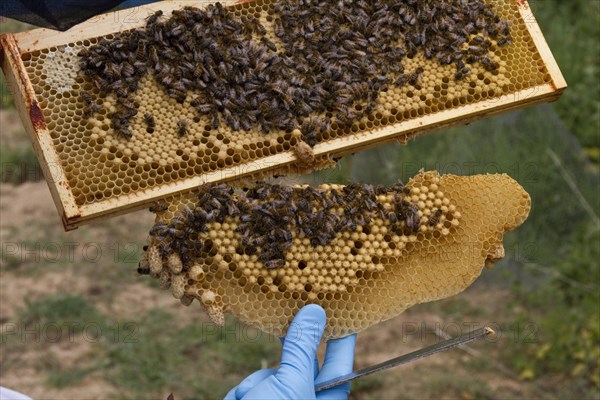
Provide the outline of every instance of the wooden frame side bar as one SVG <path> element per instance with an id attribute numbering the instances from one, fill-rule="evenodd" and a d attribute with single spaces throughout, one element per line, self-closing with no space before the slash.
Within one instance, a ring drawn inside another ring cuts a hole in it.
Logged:
<path id="1" fill-rule="evenodd" d="M 567 87 L 567 83 L 553 55 L 534 15 L 529 4 L 526 0 L 515 0 L 518 4 L 518 9 L 538 52 L 540 55 L 551 77 L 555 89 L 558 93 L 562 93 Z"/>
<path id="2" fill-rule="evenodd" d="M 51 192 L 54 201 L 66 228 L 68 221 L 73 221 L 81 217 L 81 213 L 75 202 L 72 192 L 65 175 L 59 156 L 55 150 L 41 110 L 36 99 L 35 92 L 27 75 L 21 56 L 21 52 L 12 34 L 5 34 L 0 36 L 1 54 L 1 65 L 6 79 L 6 83 L 13 97 L 16 108 L 19 113 L 25 129 L 29 135 L 35 152 L 39 160 L 43 173 Z"/>

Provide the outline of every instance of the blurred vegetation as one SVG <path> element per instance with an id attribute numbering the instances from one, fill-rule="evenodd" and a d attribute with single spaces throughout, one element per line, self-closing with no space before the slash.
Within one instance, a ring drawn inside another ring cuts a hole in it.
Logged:
<path id="1" fill-rule="evenodd" d="M 383 381 L 381 377 L 377 375 L 369 375 L 364 377 L 353 382 L 351 386 L 351 392 L 349 398 L 352 399 L 368 399 L 372 398 L 369 393 L 375 392 L 380 389 L 383 385 Z"/>
<path id="2" fill-rule="evenodd" d="M 539 342 L 534 344 L 518 342 L 510 361 L 520 370 L 523 378 L 532 379 L 537 376 L 549 373 L 566 375 L 573 379 L 575 387 L 585 394 L 586 386 L 600 387 L 600 317 L 599 313 L 600 297 L 600 262 L 600 231 L 591 224 L 582 224 L 566 246 L 569 253 L 557 263 L 555 272 L 557 277 L 533 292 L 524 287 L 518 287 L 521 292 L 517 294 L 521 300 L 522 312 L 515 317 L 524 320 L 531 317 L 523 310 L 533 310 L 539 321 Z"/>
<path id="3" fill-rule="evenodd" d="M 79 295 L 65 294 L 59 295 L 51 295 L 38 298 L 33 301 L 26 300 L 26 305 L 20 314 L 20 320 L 25 326 L 29 326 L 33 324 L 52 324 L 57 327 L 63 326 L 63 325 L 72 327 L 72 333 L 79 333 L 86 325 L 91 323 L 101 328 L 107 325 L 98 310 L 84 298 Z"/>
<path id="4" fill-rule="evenodd" d="M 597 0 L 537 0 L 530 3 L 536 18 L 569 86 L 565 93 L 555 106 L 558 113 L 567 126 L 572 130 L 595 161 L 600 160 L 600 4 Z"/>
<path id="5" fill-rule="evenodd" d="M 32 147 L 28 142 L 22 145 L 10 147 L 6 147 L 0 144 L 0 182 L 5 183 L 13 183 L 17 184 L 29 181 L 37 181 L 43 179 L 43 175 L 35 154 Z"/>

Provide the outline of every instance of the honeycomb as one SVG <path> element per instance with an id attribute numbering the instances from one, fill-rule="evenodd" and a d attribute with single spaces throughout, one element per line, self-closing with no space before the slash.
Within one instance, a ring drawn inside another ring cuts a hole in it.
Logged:
<path id="1" fill-rule="evenodd" d="M 350 216 L 356 223 L 337 228 L 328 240 L 315 242 L 303 229 L 291 229 L 290 246 L 284 250 L 282 262 L 273 264 L 274 256 L 264 257 L 275 239 L 271 236 L 256 249 L 247 250 L 258 243 L 247 238 L 248 213 L 235 209 L 252 206 L 262 213 L 266 235 L 293 222 L 279 220 L 270 205 L 280 202 L 280 197 L 271 198 L 254 188 L 244 192 L 228 190 L 235 203 L 204 187 L 199 195 L 179 195 L 155 206 L 156 221 L 138 271 L 158 279 L 162 288 L 172 290 L 173 296 L 187 306 L 197 299 L 215 324 L 224 324 L 224 313 L 231 313 L 242 321 L 272 334 L 282 335 L 295 314 L 304 305 L 314 303 L 321 305 L 327 312 L 326 339 L 345 336 L 395 316 L 414 304 L 441 299 L 461 292 L 479 276 L 484 265 L 489 267 L 504 256 L 503 234 L 521 225 L 530 211 L 530 197 L 518 183 L 505 174 L 468 176 L 440 175 L 434 171 L 422 171 L 404 186 L 397 184 L 387 189 L 375 188 L 373 194 L 377 204 L 370 207 L 373 211 L 368 217 L 368 196 L 359 209 L 349 209 L 360 192 L 338 185 L 323 185 L 312 190 L 327 199 L 335 199 L 335 204 L 329 208 L 333 213 Z M 326 220 L 322 212 L 328 208 L 309 196 L 311 214 Z M 312 235 L 332 231 L 327 222 L 308 221 L 313 228 Z M 207 223 L 194 226 L 182 222 L 200 212 Z M 310 193 L 305 185 L 290 189 L 294 193 Z M 219 207 L 223 210 L 223 218 L 209 217 Z M 175 247 L 184 236 L 191 246 Z M 288 197 L 287 208 L 300 202 Z M 406 208 L 413 208 L 416 219 L 412 220 Z M 281 213 L 302 213 L 283 207 Z"/>
<path id="2" fill-rule="evenodd" d="M 22 58 L 28 76 L 33 86 L 47 126 L 77 205 L 90 205 L 161 187 L 170 187 L 187 178 L 217 172 L 226 177 L 265 157 L 287 153 L 295 154 L 300 161 L 294 166 L 283 166 L 274 172 L 280 173 L 317 168 L 331 163 L 327 155 L 314 157 L 310 148 L 302 145 L 297 130 L 271 129 L 267 134 L 256 125 L 247 130 L 233 130 L 223 122 L 215 129 L 210 116 L 198 114 L 191 103 L 195 97 L 189 95 L 182 104 L 167 94 L 164 88 L 149 75 L 142 77 L 133 102 L 136 113 L 131 119 L 129 128 L 132 134 L 130 140 L 115 133 L 110 116 L 117 108 L 118 98 L 113 94 L 103 97 L 90 78 L 79 73 L 80 51 L 97 45 L 102 38 L 111 41 L 126 33 L 122 32 L 69 43 L 23 54 Z M 349 123 L 340 123 L 331 112 L 322 112 L 321 117 L 333 118 L 327 129 L 318 132 L 314 140 L 317 145 L 326 144 L 336 139 L 366 137 L 386 127 L 397 126 L 406 121 L 513 93 L 549 82 L 551 78 L 519 12 L 517 0 L 489 0 L 494 12 L 509 23 L 511 43 L 503 47 L 492 39 L 488 57 L 498 68 L 491 70 L 481 63 L 470 64 L 470 74 L 457 81 L 455 64 L 443 65 L 436 60 L 428 59 L 422 50 L 402 59 L 404 71 L 423 71 L 412 83 L 401 86 L 392 85 L 379 92 L 373 108 Z M 274 31 L 274 2 L 258 0 L 234 5 L 228 8 L 235 17 L 255 16 L 266 29 L 265 37 L 274 43 L 279 43 Z M 91 94 L 90 104 L 85 104 L 83 92 Z M 181 119 L 186 121 L 185 134 L 181 135 Z M 145 115 L 153 116 L 152 125 L 146 120 Z"/>

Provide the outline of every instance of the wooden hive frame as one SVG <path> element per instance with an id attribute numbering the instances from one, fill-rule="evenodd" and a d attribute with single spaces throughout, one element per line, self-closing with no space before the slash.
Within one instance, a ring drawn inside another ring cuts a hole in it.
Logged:
<path id="1" fill-rule="evenodd" d="M 60 155 L 55 148 L 32 84 L 25 69 L 22 55 L 72 42 L 106 35 L 143 26 L 146 17 L 159 9 L 166 13 L 190 4 L 184 0 L 150 4 L 132 9 L 101 15 L 63 32 L 46 29 L 40 29 L 14 34 L 5 34 L 0 36 L 1 49 L 0 58 L 2 69 L 17 109 L 32 143 L 66 230 L 74 229 L 83 224 L 144 208 L 154 201 L 192 190 L 203 183 L 234 180 L 245 177 L 273 173 L 295 166 L 297 159 L 292 150 L 251 161 L 244 164 L 202 174 L 180 180 L 175 184 L 162 185 L 146 189 L 142 192 L 123 195 L 89 204 L 77 204 L 60 159 Z M 519 13 L 550 77 L 549 82 L 509 94 L 414 118 L 381 128 L 366 135 L 354 135 L 335 138 L 316 145 L 313 150 L 316 157 L 324 156 L 337 157 L 398 140 L 405 142 L 409 138 L 420 134 L 455 125 L 464 124 L 499 113 L 558 99 L 567 86 L 566 82 L 545 40 L 528 3 L 524 0 L 514 0 L 518 5 Z M 246 1 L 223 2 L 226 6 Z"/>

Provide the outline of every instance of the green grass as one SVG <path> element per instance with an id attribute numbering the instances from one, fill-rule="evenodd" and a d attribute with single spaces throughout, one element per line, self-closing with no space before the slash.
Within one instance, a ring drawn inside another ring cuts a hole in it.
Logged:
<path id="1" fill-rule="evenodd" d="M 3 72 L 0 72 L 0 109 L 5 109 L 14 108 L 14 104 L 5 79 Z"/>
<path id="2" fill-rule="evenodd" d="M 172 334 L 176 329 L 172 315 L 165 312 L 156 310 L 149 313 L 136 323 L 136 334 L 129 340 L 119 340 L 112 343 L 108 346 L 107 357 L 112 367 L 108 374 L 111 381 L 115 384 L 141 396 L 155 392 L 180 380 L 179 370 L 185 360 L 180 351 L 181 343 L 174 340 Z"/>
<path id="3" fill-rule="evenodd" d="M 80 384 L 80 382 L 96 369 L 92 367 L 84 368 L 77 367 L 69 369 L 62 369 L 58 363 L 57 367 L 43 370 L 49 373 L 47 383 L 50 387 L 59 388 L 59 389 Z"/>
<path id="4" fill-rule="evenodd" d="M 36 28 L 34 26 L 29 24 L 12 19 L 3 17 L 0 21 L 0 34 L 20 32 Z"/>
<path id="5" fill-rule="evenodd" d="M 256 341 L 252 330 L 235 324 L 229 318 L 227 328 L 219 329 L 210 324 L 191 323 L 183 326 L 178 325 L 172 315 L 160 310 L 152 310 L 138 321 L 134 321 L 135 333 L 129 341 L 121 340 L 103 344 L 110 367 L 106 372 L 109 380 L 119 387 L 124 389 L 130 398 L 146 398 L 162 390 L 175 393 L 177 398 L 222 398 L 229 388 L 260 367 L 263 359 L 272 365 L 278 355 L 278 343 L 265 334 L 260 334 Z M 247 332 L 246 340 L 242 332 Z"/>
<path id="6" fill-rule="evenodd" d="M 71 386 L 79 385 L 83 379 L 100 367 L 99 363 L 84 366 L 78 365 L 71 368 L 65 368 L 58 357 L 52 353 L 48 353 L 43 356 L 37 368 L 39 372 L 47 373 L 48 375 L 46 381 L 47 385 L 54 388 L 61 389 Z"/>
<path id="7" fill-rule="evenodd" d="M 516 317 L 529 321 L 533 315 L 539 327 L 535 343 L 516 342 L 515 352 L 511 354 L 507 361 L 531 378 L 547 374 L 560 374 L 571 378 L 576 395 L 588 398 L 597 393 L 600 388 L 600 316 L 598 312 L 600 301 L 600 249 L 597 245 L 600 241 L 600 232 L 590 224 L 585 224 L 572 238 L 568 244 L 569 253 L 554 266 L 562 279 L 554 279 L 534 293 L 528 291 L 521 296 L 528 309 L 535 310 L 531 313 L 524 310 Z"/>
<path id="8" fill-rule="evenodd" d="M 13 183 L 17 184 L 29 181 L 37 181 L 43 179 L 43 175 L 35 154 L 32 147 L 29 144 L 12 148 L 0 147 L 0 182 L 7 183 Z"/>
<path id="9" fill-rule="evenodd" d="M 16 354 L 14 350 L 19 348 L 22 353 L 25 346 L 37 346 L 46 347 L 54 343 L 67 343 L 71 340 L 82 340 L 78 337 L 85 331 L 88 338 L 95 337 L 97 333 L 107 334 L 108 330 L 107 318 L 83 297 L 78 295 L 64 294 L 57 294 L 40 297 L 32 301 L 27 300 L 25 306 L 20 310 L 17 317 L 20 324 L 20 329 L 38 333 L 37 339 L 24 340 L 23 334 L 1 339 L 9 348 L 7 361 L 2 356 L 2 367 L 6 370 L 16 368 L 22 354 Z M 64 367 L 59 357 L 53 352 L 44 353 L 35 363 L 36 370 L 46 374 L 46 385 L 60 389 L 69 386 L 77 386 L 90 373 L 101 367 L 101 361 L 82 366 L 80 361 L 77 366 L 69 368 Z"/>
<path id="10" fill-rule="evenodd" d="M 24 325 L 41 324 L 53 324 L 56 326 L 61 327 L 61 331 L 67 327 L 72 327 L 72 332 L 77 333 L 91 324 L 100 327 L 104 327 L 106 323 L 105 317 L 91 304 L 83 297 L 79 295 L 67 294 L 56 294 L 38 298 L 32 301 L 26 299 L 26 304 L 19 314 L 19 319 Z"/>
<path id="11" fill-rule="evenodd" d="M 8 271 L 17 271 L 19 267 L 21 264 L 21 262 L 19 258 L 11 254 L 4 254 L 4 252 L 0 252 L 0 257 L 2 260 L 3 269 L 4 268 Z"/>
<path id="12" fill-rule="evenodd" d="M 229 389 L 260 367 L 263 362 L 272 367 L 279 358 L 279 340 L 240 324 L 228 317 L 226 328 L 218 328 L 210 323 L 194 323 L 184 324 L 177 322 L 172 314 L 156 309 L 151 310 L 136 320 L 124 320 L 112 321 L 81 296 L 71 295 L 50 295 L 28 302 L 19 314 L 19 321 L 26 326 L 53 324 L 57 326 L 74 326 L 73 334 L 81 334 L 84 327 L 94 324 L 102 330 L 101 339 L 93 341 L 91 353 L 87 355 L 74 366 L 66 367 L 57 355 L 50 353 L 43 355 L 35 364 L 36 370 L 46 375 L 46 385 L 59 389 L 78 385 L 92 373 L 96 373 L 117 387 L 121 398 L 142 399 L 156 396 L 161 393 L 175 393 L 177 399 L 194 398 L 222 398 Z M 4 356 L 0 360 L 2 367 L 14 367 L 19 358 Z M 2 337 L 2 343 L 19 345 L 19 341 L 10 336 Z"/>
<path id="13" fill-rule="evenodd" d="M 454 297 L 442 302 L 434 302 L 427 306 L 430 311 L 431 311 L 444 316 L 447 321 L 455 321 L 459 323 L 466 317 L 471 320 L 475 318 L 479 318 L 484 319 L 486 316 L 486 311 L 482 309 L 478 304 L 473 304 L 466 298 L 458 296 L 460 297 Z M 410 310 L 406 311 L 410 313 Z"/>

